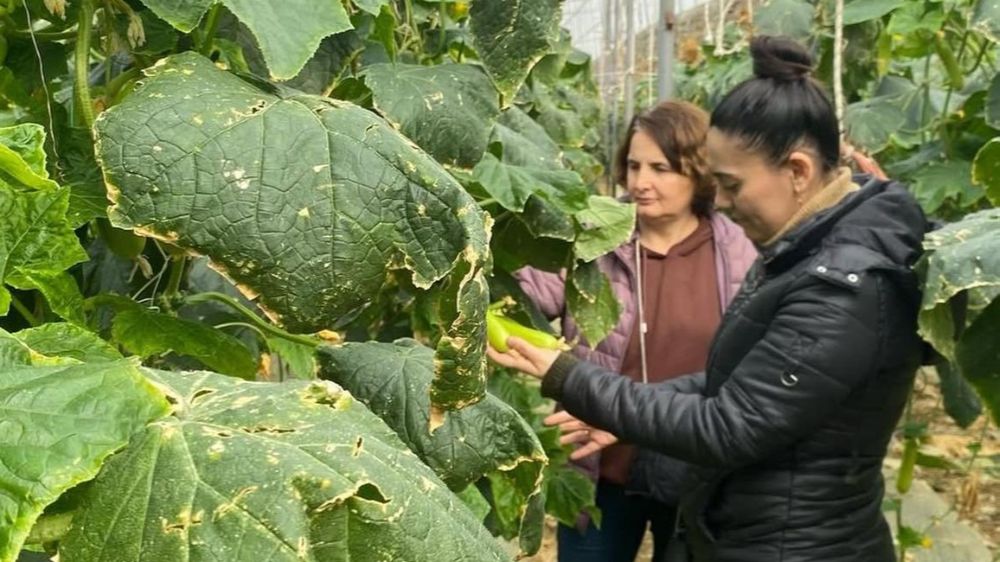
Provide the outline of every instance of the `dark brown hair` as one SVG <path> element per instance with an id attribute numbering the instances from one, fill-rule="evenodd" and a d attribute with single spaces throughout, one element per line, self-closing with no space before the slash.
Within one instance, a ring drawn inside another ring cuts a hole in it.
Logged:
<path id="1" fill-rule="evenodd" d="M 757 36 L 752 41 L 750 47 L 755 77 L 743 82 L 725 96 L 712 113 L 711 126 L 742 141 L 747 148 L 760 151 L 772 164 L 779 165 L 784 162 L 790 152 L 804 145 L 816 150 L 824 172 L 828 173 L 837 168 L 840 160 L 840 141 L 838 124 L 833 105 L 821 84 L 812 77 L 813 57 L 803 46 L 793 40 L 781 37 Z"/>
<path id="2" fill-rule="evenodd" d="M 716 183 L 708 168 L 705 153 L 705 141 L 709 125 L 709 116 L 704 110 L 690 103 L 681 101 L 667 101 L 634 116 L 615 157 L 615 180 L 619 185 L 626 186 L 626 180 L 630 147 L 633 136 L 640 129 L 652 137 L 668 161 L 672 169 L 692 180 L 695 188 L 691 207 L 696 216 L 707 217 L 712 210 L 716 191 Z"/>

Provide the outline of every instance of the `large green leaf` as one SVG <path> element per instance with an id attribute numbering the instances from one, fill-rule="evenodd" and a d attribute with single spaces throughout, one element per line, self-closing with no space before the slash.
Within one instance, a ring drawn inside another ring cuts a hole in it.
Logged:
<path id="1" fill-rule="evenodd" d="M 973 288 L 1000 287 L 1000 209 L 989 209 L 968 215 L 960 221 L 949 224 L 928 234 L 924 241 L 926 269 L 922 308 L 928 310 L 947 302 L 961 291 Z"/>
<path id="2" fill-rule="evenodd" d="M 77 364 L 44 367 L 7 365 L 0 369 L 0 417 L 5 429 L 0 434 L 0 487 L 5 491 L 0 496 L 0 560 L 7 562 L 15 559 L 32 526 L 45 507 L 70 488 L 95 476 L 107 456 L 126 444 L 130 436 L 149 421 L 166 414 L 167 404 L 162 395 L 142 377 L 132 362 L 118 361 L 109 363 Z"/>
<path id="3" fill-rule="evenodd" d="M 499 143 L 502 147 L 502 158 L 504 162 L 520 166 L 550 169 L 562 167 L 560 148 L 541 125 L 518 107 L 512 106 L 503 111 L 490 137 L 490 143 Z"/>
<path id="4" fill-rule="evenodd" d="M 281 97 L 263 92 L 190 53 L 166 59 L 151 70 L 145 84 L 121 104 L 102 114 L 97 123 L 98 153 L 115 202 L 110 214 L 116 226 L 134 229 L 208 256 L 260 302 L 276 319 L 298 333 L 342 326 L 358 316 L 390 283 L 387 269 L 406 269 L 419 289 L 445 284 L 450 297 L 443 302 L 439 378 L 435 384 L 435 402 L 449 409 L 480 399 L 485 385 L 483 321 L 486 302 L 483 268 L 488 261 L 486 215 L 446 170 L 372 113 L 345 102 L 291 93 Z"/>
<path id="5" fill-rule="evenodd" d="M 582 210 L 587 207 L 588 191 L 579 175 L 569 170 L 533 168 L 523 167 L 503 162 L 491 154 L 486 154 L 473 170 L 473 178 L 494 198 L 505 208 L 517 212 L 522 212 L 531 195 L 536 195 L 555 205 L 558 209 L 568 213 Z"/>
<path id="6" fill-rule="evenodd" d="M 324 37 L 353 28 L 341 0 L 283 0 L 279 2 L 261 2 L 253 0 L 221 0 L 222 4 L 232 12 L 254 35 L 270 71 L 271 79 L 285 80 L 295 77 L 318 48 Z M 159 17 L 185 33 L 190 32 L 195 28 L 207 9 L 215 4 L 216 0 L 141 0 Z"/>
<path id="7" fill-rule="evenodd" d="M 299 562 L 405 560 L 417 562 L 505 560 L 504 552 L 460 500 L 380 420 L 338 386 L 328 382 L 249 383 L 210 373 L 150 373 L 177 401 L 176 415 L 154 423 L 133 438 L 127 449 L 109 461 L 93 485 L 86 506 L 76 516 L 72 530 L 59 547 L 63 562 L 134 562 L 152 560 L 197 562 L 255 560 Z"/>
<path id="8" fill-rule="evenodd" d="M 269 351 L 277 356 L 284 364 L 288 373 L 294 378 L 306 380 L 313 380 L 316 376 L 317 366 L 314 356 L 315 348 L 299 343 L 276 337 L 267 337 L 267 344 Z"/>
<path id="9" fill-rule="evenodd" d="M 595 347 L 613 330 L 619 319 L 621 307 L 607 277 L 598 267 L 596 262 L 577 263 L 573 270 L 566 287 L 566 296 L 567 306 L 583 337 L 591 348 Z"/>
<path id="10" fill-rule="evenodd" d="M 600 103 L 595 97 L 582 94 L 564 84 L 559 84 L 554 87 L 537 80 L 532 85 L 529 97 L 538 122 L 552 139 L 562 146 L 579 148 L 596 144 L 600 115 Z"/>
<path id="11" fill-rule="evenodd" d="M 972 184 L 972 163 L 962 160 L 953 160 L 945 162 L 935 162 L 922 167 L 912 176 L 911 189 L 926 213 L 935 213 L 947 202 L 952 202 L 961 207 L 969 206 L 982 197 L 983 189 Z"/>
<path id="12" fill-rule="evenodd" d="M 82 362 L 105 362 L 114 361 L 122 358 L 121 354 L 110 344 L 92 332 L 72 324 L 62 323 L 47 323 L 40 326 L 19 331 L 13 335 L 31 349 L 46 356 L 59 357 L 69 357 Z"/>
<path id="13" fill-rule="evenodd" d="M 208 8 L 215 4 L 217 0 L 140 0 L 159 17 L 179 30 L 188 33 L 194 30 Z"/>
<path id="14" fill-rule="evenodd" d="M 756 33 L 785 36 L 801 41 L 807 40 L 813 36 L 813 21 L 815 17 L 815 7 L 809 2 L 802 0 L 771 0 L 754 14 L 754 28 Z"/>
<path id="15" fill-rule="evenodd" d="M 599 525 L 601 513 L 595 504 L 594 486 L 591 480 L 579 470 L 570 466 L 564 466 L 551 471 L 547 470 L 545 476 L 545 488 L 546 510 L 565 526 L 575 527 L 581 512 L 586 512 L 593 522 Z"/>
<path id="16" fill-rule="evenodd" d="M 83 323 L 82 300 L 74 281 L 64 274 L 65 269 L 87 258 L 73 231 L 73 226 L 67 218 L 70 194 L 68 188 L 61 187 L 49 178 L 45 167 L 44 130 L 40 125 L 29 123 L 0 129 L 0 211 L 2 217 L 0 224 L 0 282 L 25 290 L 38 289 L 45 295 L 52 309 L 68 320 Z M 10 301 L 10 293 L 0 284 L 0 315 L 6 314 Z"/>
<path id="17" fill-rule="evenodd" d="M 987 196 L 994 205 L 1000 206 L 1000 136 L 993 139 L 981 148 L 974 159 L 972 172 L 974 180 L 985 188 Z"/>
<path id="18" fill-rule="evenodd" d="M 389 4 L 389 0 L 352 0 L 352 3 L 359 8 L 373 15 L 378 15 L 381 9 L 381 7 Z"/>
<path id="19" fill-rule="evenodd" d="M 591 261 L 613 250 L 629 239 L 635 227 L 635 204 L 625 204 L 604 196 L 590 196 L 588 209 L 578 212 L 576 217 L 581 229 L 575 243 L 575 251 L 578 258 L 585 261 Z"/>
<path id="20" fill-rule="evenodd" d="M 879 18 L 889 13 L 905 3 L 906 0 L 851 0 L 844 5 L 843 21 L 844 25 L 851 25 L 868 21 Z"/>
<path id="21" fill-rule="evenodd" d="M 132 354 L 147 358 L 172 352 L 197 359 L 203 364 L 220 372 L 245 379 L 253 379 L 257 370 L 257 362 L 252 352 L 235 337 L 201 323 L 168 315 L 146 307 L 127 298 L 110 295 L 101 295 L 93 299 L 95 303 L 111 306 L 115 311 L 111 333 L 112 338 Z"/>
<path id="22" fill-rule="evenodd" d="M 525 215 L 516 215 L 507 217 L 497 222 L 493 230 L 491 242 L 495 267 L 508 272 L 513 272 L 527 265 L 548 271 L 558 272 L 566 266 L 573 249 L 571 241 L 575 238 L 574 224 L 570 220 L 568 235 L 564 229 L 565 223 L 560 213 L 551 213 L 546 215 L 540 215 L 536 221 Z M 542 204 L 540 199 L 534 196 L 529 199 L 527 211 Z"/>
<path id="23" fill-rule="evenodd" d="M 39 288 L 32 280 L 33 275 L 47 278 L 60 273 L 75 264 L 86 260 L 86 255 L 66 217 L 69 194 L 68 189 L 19 191 L 5 185 L 0 185 L 0 281 L 22 289 Z M 7 313 L 10 302 L 10 292 L 0 285 L 0 315 Z"/>
<path id="24" fill-rule="evenodd" d="M 995 42 L 1000 44 L 1000 0 L 976 0 L 976 3 L 971 20 L 972 26 Z"/>
<path id="25" fill-rule="evenodd" d="M 477 67 L 465 64 L 446 64 L 431 66 L 399 64 L 375 64 L 364 69 L 365 83 L 373 92 L 375 109 L 418 145 L 443 163 L 471 167 L 481 158 L 486 149 L 490 131 L 499 111 L 496 91 L 486 75 Z"/>
<path id="26" fill-rule="evenodd" d="M 42 126 L 34 123 L 26 123 L 15 126 L 0 128 L 0 159 L 3 175 L 16 177 L 20 183 L 37 188 L 52 188 L 56 185 L 49 180 L 46 168 L 46 155 L 44 150 L 45 130 Z"/>
<path id="27" fill-rule="evenodd" d="M 559 39 L 559 26 L 561 15 L 561 0 L 477 0 L 472 3 L 470 14 L 471 25 L 476 47 L 482 61 L 504 99 L 504 105 L 508 105 L 524 82 L 533 66 L 550 50 L 550 46 Z"/>
<path id="28" fill-rule="evenodd" d="M 844 120 L 847 135 L 854 143 L 870 152 L 879 152 L 887 146 L 893 134 L 899 130 L 906 122 L 906 116 L 899 106 L 899 97 L 882 96 L 864 100 L 850 104 L 846 109 Z"/>
<path id="29" fill-rule="evenodd" d="M 283 0 L 279 2 L 260 2 L 256 0 L 223 0 L 224 5 L 244 23 L 256 37 L 273 79 L 284 80 L 295 77 L 318 48 L 324 37 L 353 28 L 341 0 Z"/>
<path id="30" fill-rule="evenodd" d="M 527 471 L 534 475 L 534 484 L 524 492 L 526 496 L 537 490 L 539 477 L 547 459 L 533 430 L 516 411 L 502 401 L 489 395 L 478 403 L 456 412 L 446 413 L 442 425 L 430 433 L 431 409 L 428 390 L 433 378 L 433 351 L 412 340 L 405 339 L 391 343 L 348 343 L 338 347 L 324 346 L 318 352 L 322 378 L 338 383 L 367 406 L 397 433 L 404 442 L 454 490 L 461 490 L 489 472 Z"/>
<path id="31" fill-rule="evenodd" d="M 980 397 L 986 404 L 991 412 L 994 423 L 1000 423 L 1000 345 L 998 345 L 997 335 L 1000 331 L 1000 298 L 995 298 L 992 303 L 983 310 L 976 319 L 964 332 L 955 349 L 955 355 L 962 374 L 978 392 Z"/>
<path id="32" fill-rule="evenodd" d="M 920 334 L 946 358 L 952 361 L 956 361 L 956 339 L 961 335 L 965 322 L 963 318 L 956 319 L 952 311 L 953 307 L 963 316 L 967 314 L 965 303 L 952 300 L 968 292 L 985 295 L 982 301 L 991 298 L 985 294 L 1000 289 L 1000 210 L 990 209 L 969 215 L 963 219 L 928 234 L 924 241 L 925 254 L 920 264 L 924 276 L 923 301 L 919 318 Z"/>
<path id="33" fill-rule="evenodd" d="M 325 93 L 341 76 L 349 62 L 357 56 L 364 48 L 364 43 L 357 30 L 349 30 L 326 37 L 320 42 L 319 46 L 294 77 L 283 81 L 282 85 L 311 94 L 319 95 Z M 268 65 L 252 31 L 244 24 L 231 15 L 225 14 L 221 18 L 214 46 L 228 56 L 233 70 L 241 71 L 241 65 L 257 76 L 269 76 Z"/>

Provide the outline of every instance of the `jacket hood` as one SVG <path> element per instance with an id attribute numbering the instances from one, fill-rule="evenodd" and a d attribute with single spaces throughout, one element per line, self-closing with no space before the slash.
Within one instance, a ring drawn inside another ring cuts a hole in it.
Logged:
<path id="1" fill-rule="evenodd" d="M 861 246 L 883 257 L 887 263 L 881 264 L 888 269 L 890 265 L 909 270 L 923 253 L 922 241 L 931 226 L 917 202 L 904 185 L 898 182 L 879 180 L 867 175 L 856 175 L 853 180 L 862 187 L 832 208 L 818 214 L 795 229 L 772 246 L 762 249 L 765 262 L 797 261 L 805 255 L 834 246 Z"/>

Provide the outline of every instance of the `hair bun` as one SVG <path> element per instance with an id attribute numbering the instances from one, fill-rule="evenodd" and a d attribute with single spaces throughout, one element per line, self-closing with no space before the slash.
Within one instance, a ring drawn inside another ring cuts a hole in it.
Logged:
<path id="1" fill-rule="evenodd" d="M 753 59 L 753 72 L 759 78 L 770 78 L 778 81 L 789 82 L 798 81 L 809 77 L 813 69 L 813 58 L 800 44 L 788 38 L 768 36 L 757 36 L 751 41 L 750 52 Z"/>

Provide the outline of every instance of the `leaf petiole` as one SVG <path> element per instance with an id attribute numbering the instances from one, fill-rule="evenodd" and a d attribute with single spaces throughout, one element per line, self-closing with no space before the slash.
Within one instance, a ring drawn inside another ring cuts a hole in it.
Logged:
<path id="1" fill-rule="evenodd" d="M 269 335 L 311 347 L 315 347 L 321 343 L 318 339 L 306 335 L 292 334 L 263 320 L 255 313 L 230 296 L 216 292 L 205 292 L 185 297 L 183 302 L 190 304 L 213 301 L 221 303 L 231 308 L 246 318 L 253 326 Z"/>

